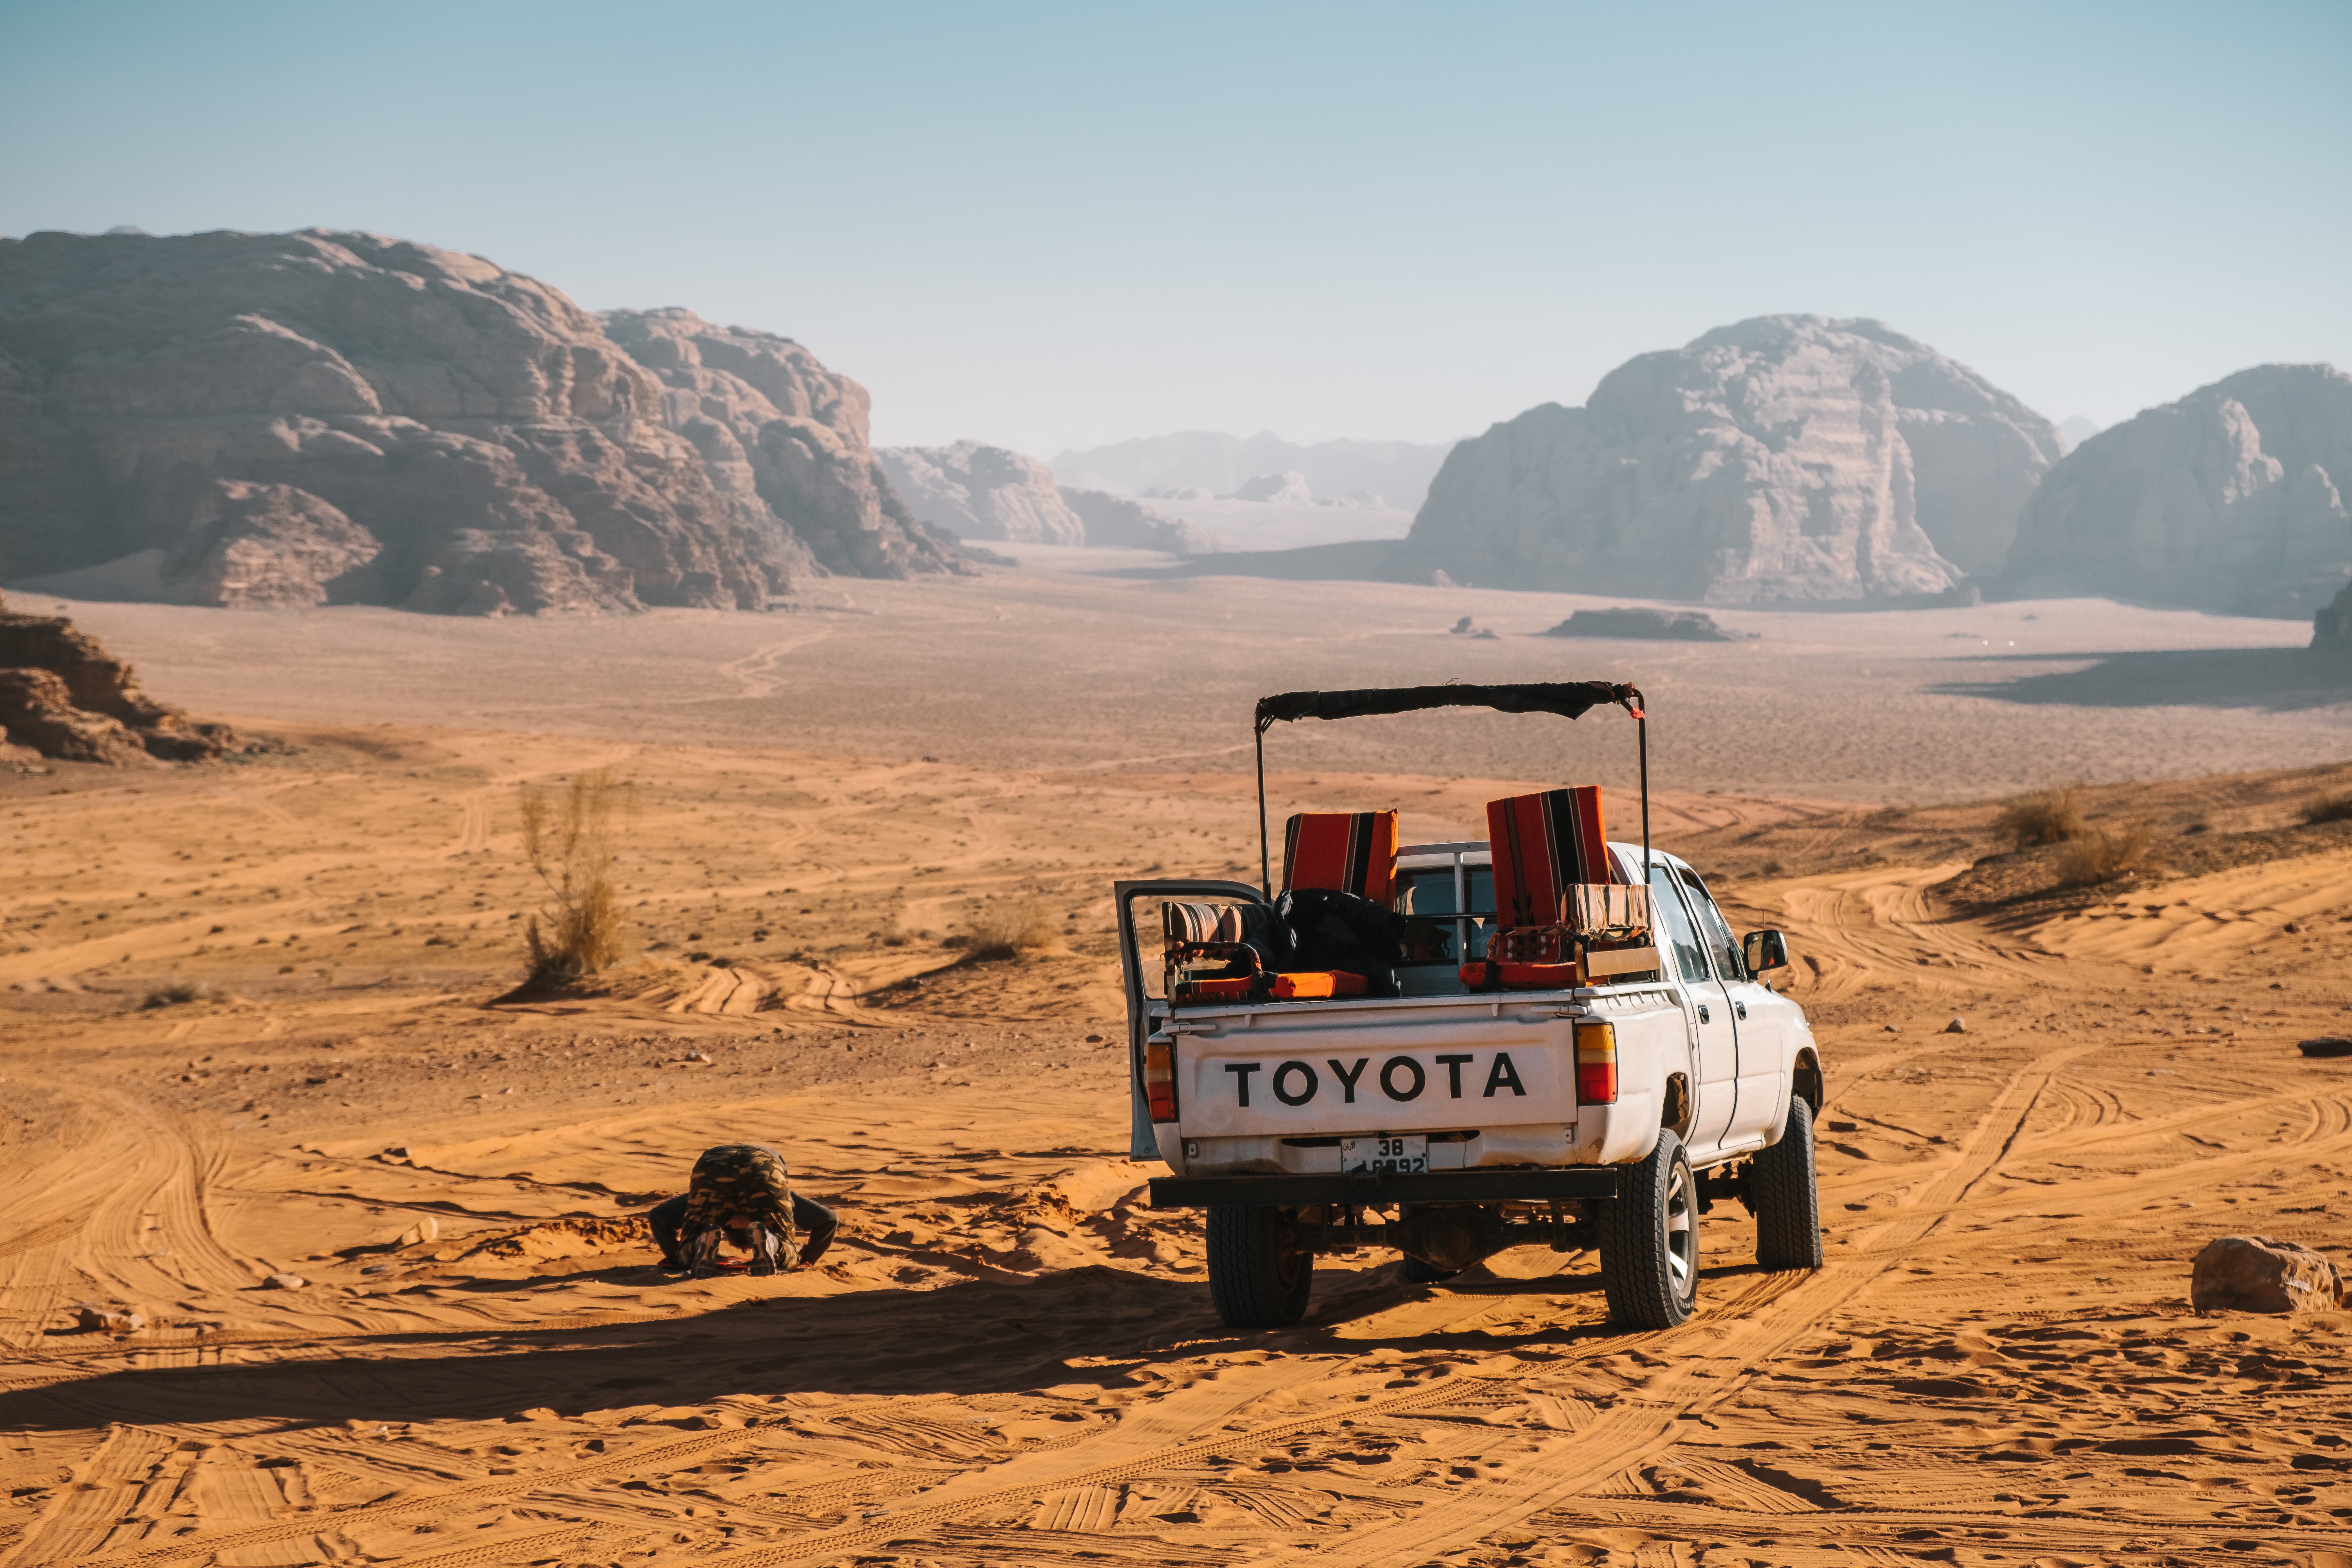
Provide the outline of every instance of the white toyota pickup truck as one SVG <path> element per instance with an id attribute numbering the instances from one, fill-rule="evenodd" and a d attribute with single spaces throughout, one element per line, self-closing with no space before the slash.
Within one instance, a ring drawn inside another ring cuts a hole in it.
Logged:
<path id="1" fill-rule="evenodd" d="M 1262 886 L 1205 878 L 1120 881 L 1114 887 L 1129 1014 L 1134 1159 L 1163 1161 L 1171 1173 L 1150 1184 L 1156 1207 L 1206 1207 L 1209 1281 L 1219 1315 L 1233 1327 L 1282 1327 L 1305 1313 L 1316 1255 L 1396 1247 L 1410 1278 L 1433 1282 L 1517 1245 L 1597 1250 L 1612 1318 L 1631 1328 L 1673 1328 L 1696 1310 L 1701 1216 L 1717 1198 L 1738 1199 L 1755 1216 L 1757 1260 L 1768 1269 L 1822 1266 L 1811 1122 L 1824 1098 L 1822 1058 L 1801 1008 L 1762 980 L 1788 962 L 1782 933 L 1761 930 L 1737 940 L 1696 870 L 1649 845 L 1645 732 L 1640 845 L 1601 834 L 1598 790 L 1558 791 L 1490 805 L 1491 840 L 1397 846 L 1394 812 L 1292 817 L 1279 898 L 1262 852 Z M 1466 706 L 1565 716 L 1614 702 L 1644 722 L 1638 689 L 1601 682 L 1289 693 L 1257 705 L 1261 828 L 1265 831 L 1263 736 L 1274 721 Z"/>

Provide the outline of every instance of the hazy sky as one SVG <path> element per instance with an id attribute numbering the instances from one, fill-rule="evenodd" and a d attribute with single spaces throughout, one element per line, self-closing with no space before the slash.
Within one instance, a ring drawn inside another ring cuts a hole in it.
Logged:
<path id="1" fill-rule="evenodd" d="M 1970 365 L 2052 416 L 2113 421 L 2255 362 L 2352 359 L 2352 4 L 1717 6 L 878 4 L 161 4 L 0 1 L 0 231 L 359 227 L 476 252 L 558 285 L 588 307 L 673 305 L 795 337 L 873 390 L 878 440 L 993 439 L 1037 453 L 1182 428 L 1440 440 L 1548 401 L 1580 402 L 1610 367 L 1741 317 L 1783 310 L 1877 317 Z"/>

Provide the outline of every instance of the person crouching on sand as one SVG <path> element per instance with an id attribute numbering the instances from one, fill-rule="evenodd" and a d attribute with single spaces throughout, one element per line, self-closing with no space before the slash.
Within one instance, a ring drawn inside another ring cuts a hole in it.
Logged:
<path id="1" fill-rule="evenodd" d="M 764 1145 L 731 1144 L 708 1148 L 694 1164 L 688 1193 L 656 1205 L 647 1216 L 666 1269 L 705 1279 L 721 1272 L 718 1253 L 724 1241 L 751 1253 L 748 1274 L 772 1275 L 791 1267 L 812 1267 L 827 1248 L 836 1228 L 835 1215 L 823 1205 L 791 1191 L 785 1162 L 776 1150 Z M 805 1233 L 794 1262 L 794 1232 Z"/>

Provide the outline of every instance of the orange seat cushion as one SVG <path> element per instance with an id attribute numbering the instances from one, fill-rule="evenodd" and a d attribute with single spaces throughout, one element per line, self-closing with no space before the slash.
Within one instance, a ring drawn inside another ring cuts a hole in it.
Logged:
<path id="1" fill-rule="evenodd" d="M 1273 979 L 1272 994 L 1277 1000 L 1322 999 L 1366 994 L 1369 984 L 1365 976 L 1341 972 L 1296 972 L 1276 973 Z"/>
<path id="2" fill-rule="evenodd" d="M 1459 974 L 1465 985 L 1471 990 L 1512 989 L 1549 990 L 1575 989 L 1582 984 L 1579 963 L 1528 963 L 1485 960 L 1461 965 Z"/>
<path id="3" fill-rule="evenodd" d="M 1291 816 L 1286 826 L 1282 890 L 1322 889 L 1349 892 L 1385 904 L 1389 900 L 1399 841 L 1398 812 L 1392 811 L 1352 813 L 1304 813 Z"/>

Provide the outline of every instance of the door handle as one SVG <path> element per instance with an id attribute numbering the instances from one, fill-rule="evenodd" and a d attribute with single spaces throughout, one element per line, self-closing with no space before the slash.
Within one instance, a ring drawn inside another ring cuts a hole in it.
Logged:
<path id="1" fill-rule="evenodd" d="M 1697 1015 L 1699 1022 L 1703 1025 L 1710 1022 L 1709 1007 L 1706 1004 L 1702 1003 L 1697 1005 Z"/>
<path id="2" fill-rule="evenodd" d="M 1746 1020 L 1748 1014 L 1744 1002 L 1735 1001 L 1734 1006 L 1736 1017 L 1740 1020 Z"/>

